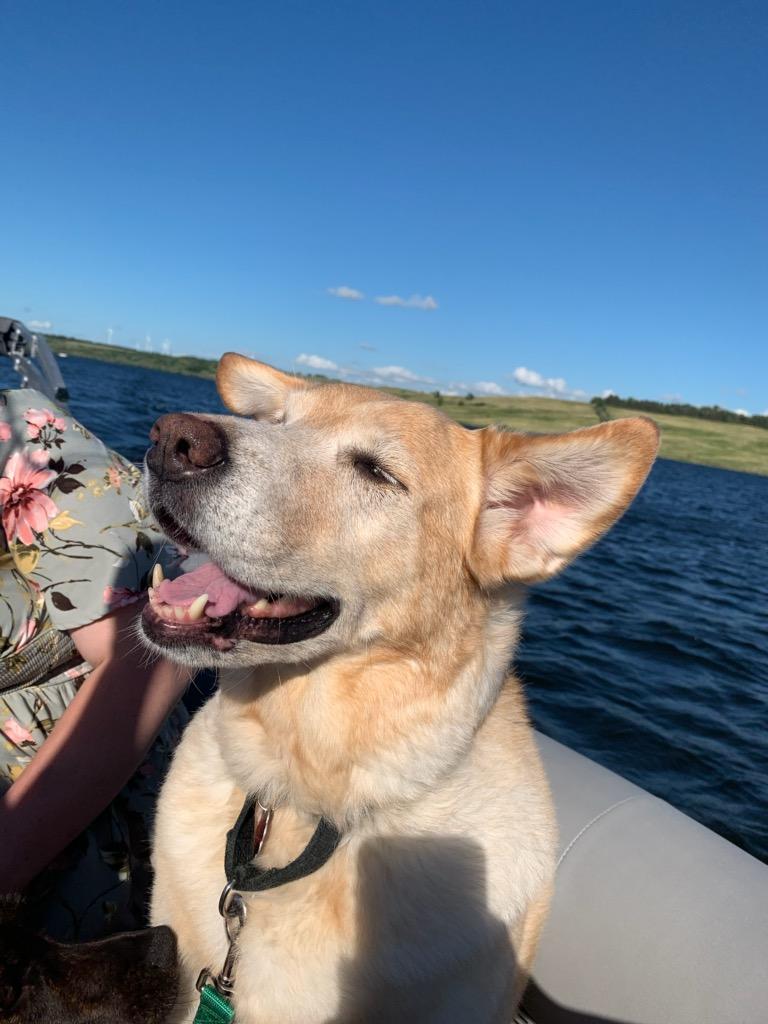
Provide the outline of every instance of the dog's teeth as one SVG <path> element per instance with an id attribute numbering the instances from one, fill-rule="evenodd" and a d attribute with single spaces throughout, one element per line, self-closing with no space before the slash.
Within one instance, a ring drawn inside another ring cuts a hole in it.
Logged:
<path id="1" fill-rule="evenodd" d="M 150 603 L 154 603 L 155 601 L 154 593 L 154 589 L 151 585 L 148 589 L 148 596 Z"/>
<path id="2" fill-rule="evenodd" d="M 270 602 L 265 598 L 261 598 L 249 606 L 245 610 L 246 614 L 255 616 L 269 608 Z"/>
<path id="3" fill-rule="evenodd" d="M 172 611 L 177 621 L 185 621 L 187 617 L 187 608 L 180 606 L 173 606 Z"/>
<path id="4" fill-rule="evenodd" d="M 158 562 L 154 566 L 152 573 L 152 583 L 154 588 L 158 588 L 164 580 L 164 575 L 162 567 Z"/>
<path id="5" fill-rule="evenodd" d="M 203 594 L 196 598 L 195 600 L 188 610 L 189 618 L 192 621 L 196 621 L 203 617 L 205 608 L 208 601 L 208 594 Z"/>

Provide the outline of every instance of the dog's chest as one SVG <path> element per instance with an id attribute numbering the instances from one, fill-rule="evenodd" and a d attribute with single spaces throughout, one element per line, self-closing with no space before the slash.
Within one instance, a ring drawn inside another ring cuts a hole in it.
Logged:
<path id="1" fill-rule="evenodd" d="M 499 963 L 511 963 L 507 936 L 548 874 L 550 857 L 542 838 L 548 815 L 546 795 L 532 776 L 509 778 L 484 760 L 460 773 L 407 812 L 396 811 L 344 836 L 331 858 L 310 875 L 261 893 L 244 896 L 248 917 L 239 937 L 234 1002 L 241 1024 L 307 1023 L 362 1018 L 343 1002 L 350 989 L 372 1003 L 380 1001 L 382 991 L 414 991 L 414 979 L 421 979 L 426 991 L 451 990 L 446 964 L 477 963 L 482 950 L 497 947 Z M 204 727 L 206 710 L 190 725 L 162 793 L 155 846 L 157 876 L 152 919 L 175 927 L 189 985 L 203 966 L 219 972 L 227 951 L 227 941 L 217 902 L 226 881 L 224 862 L 227 833 L 238 817 L 244 794 L 235 784 L 213 730 Z M 283 867 L 303 852 L 318 821 L 282 807 L 276 811 L 258 863 L 262 868 Z"/>

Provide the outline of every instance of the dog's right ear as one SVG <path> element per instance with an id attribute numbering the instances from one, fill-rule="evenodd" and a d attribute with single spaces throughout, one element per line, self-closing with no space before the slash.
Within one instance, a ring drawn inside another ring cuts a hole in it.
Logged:
<path id="1" fill-rule="evenodd" d="M 226 406 L 235 413 L 255 418 L 277 422 L 283 419 L 287 397 L 293 391 L 306 389 L 307 382 L 260 362 L 232 352 L 222 355 L 218 366 L 216 380 L 218 391 Z"/>

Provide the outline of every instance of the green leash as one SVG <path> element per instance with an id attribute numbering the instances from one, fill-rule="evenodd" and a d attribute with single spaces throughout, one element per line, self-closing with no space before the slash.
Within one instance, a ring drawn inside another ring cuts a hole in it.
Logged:
<path id="1" fill-rule="evenodd" d="M 234 1010 L 228 1000 L 218 992 L 212 984 L 207 984 L 200 990 L 200 1002 L 194 1019 L 193 1024 L 231 1024 L 234 1020 Z"/>

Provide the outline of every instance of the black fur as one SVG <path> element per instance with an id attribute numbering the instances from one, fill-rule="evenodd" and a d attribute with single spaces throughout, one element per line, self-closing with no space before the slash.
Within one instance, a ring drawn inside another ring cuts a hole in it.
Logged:
<path id="1" fill-rule="evenodd" d="M 22 925 L 18 916 L 19 900 L 4 897 L 0 902 L 0 1021 L 9 1024 L 162 1024 L 175 1003 L 178 985 L 176 937 L 170 928 L 160 927 L 120 934 L 101 941 L 81 944 L 62 944 L 36 934 Z"/>

